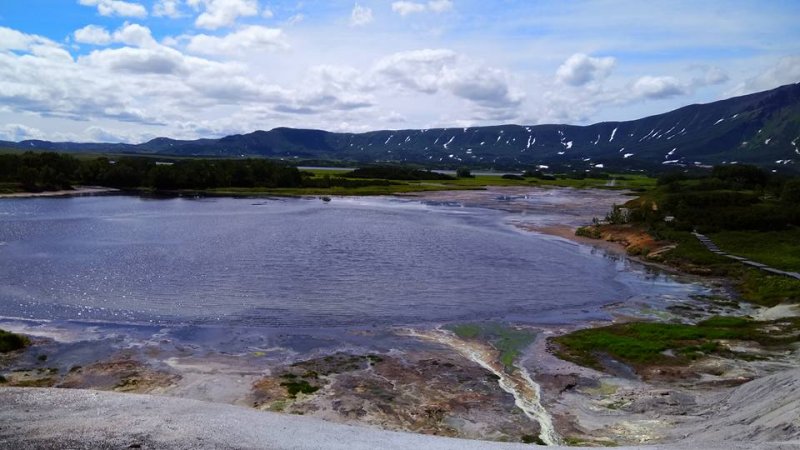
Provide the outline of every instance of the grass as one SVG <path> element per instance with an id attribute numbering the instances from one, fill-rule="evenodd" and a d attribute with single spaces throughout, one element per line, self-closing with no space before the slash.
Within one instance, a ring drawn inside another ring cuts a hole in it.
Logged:
<path id="1" fill-rule="evenodd" d="M 789 318 L 771 322 L 756 322 L 736 317 L 713 318 L 695 325 L 669 323 L 635 322 L 579 331 L 552 339 L 559 347 L 559 356 L 577 363 L 602 370 L 605 358 L 611 357 L 636 368 L 649 365 L 684 365 L 699 357 L 713 354 L 747 360 L 763 358 L 761 354 L 735 353 L 720 344 L 723 339 L 754 341 L 766 347 L 777 346 L 800 340 L 800 318 Z M 742 300 L 761 306 L 773 306 L 784 303 L 800 304 L 800 280 L 753 269 L 735 260 L 711 252 L 694 236 L 687 229 L 690 224 L 677 222 L 674 228 L 641 212 L 640 226 L 646 226 L 655 239 L 676 243 L 675 248 L 663 254 L 663 262 L 689 273 L 726 276 L 736 283 L 741 298 L 726 301 L 737 303 Z M 777 231 L 720 231 L 707 234 L 723 251 L 787 271 L 800 271 L 800 227 Z M 654 189 L 626 203 L 626 207 L 643 211 L 655 210 L 656 205 L 664 205 L 670 193 L 663 189 Z M 591 236 L 595 234 L 591 227 L 585 227 L 575 234 Z M 709 195 L 708 191 L 698 190 L 698 195 Z M 715 194 L 730 192 L 715 190 Z M 713 214 L 718 208 L 704 213 Z"/>
<path id="2" fill-rule="evenodd" d="M 393 180 L 391 185 L 379 185 L 355 187 L 349 187 L 335 186 L 328 188 L 305 187 L 293 188 L 228 188 L 210 189 L 202 192 L 215 195 L 248 196 L 320 196 L 324 195 L 341 196 L 368 196 L 397 194 L 419 192 L 449 190 L 463 190 L 480 189 L 484 186 L 462 186 L 455 184 L 443 184 L 439 181 L 406 182 Z"/>
<path id="3" fill-rule="evenodd" d="M 463 339 L 474 339 L 478 338 L 486 340 L 496 349 L 500 352 L 500 361 L 505 367 L 508 372 L 515 370 L 514 363 L 522 350 L 532 343 L 535 338 L 535 334 L 528 331 L 513 328 L 496 323 L 478 324 L 473 324 L 470 323 L 453 325 L 448 328 Z"/>
<path id="4" fill-rule="evenodd" d="M 745 257 L 779 269 L 790 271 L 800 271 L 800 228 L 792 228 L 787 230 L 775 231 L 726 231 L 710 234 L 709 238 L 716 243 L 721 250 L 739 256 Z"/>
<path id="5" fill-rule="evenodd" d="M 450 328 L 455 334 L 461 338 L 466 339 L 473 339 L 479 336 L 481 332 L 481 327 L 476 324 L 459 324 L 453 326 Z"/>
<path id="6" fill-rule="evenodd" d="M 701 356 L 711 354 L 732 354 L 719 345 L 719 340 L 737 340 L 754 341 L 766 346 L 778 346 L 800 340 L 796 332 L 800 322 L 800 318 L 790 318 L 767 322 L 760 322 L 738 317 L 715 317 L 694 325 L 669 323 L 635 322 L 618 324 L 597 328 L 581 330 L 552 339 L 560 348 L 558 355 L 562 358 L 586 366 L 602 370 L 603 366 L 601 359 L 604 354 L 635 367 L 664 364 L 671 365 L 684 365 Z"/>
<path id="7" fill-rule="evenodd" d="M 539 436 L 529 434 L 525 434 L 521 436 L 521 442 L 526 444 L 547 445 Z"/>
<path id="8" fill-rule="evenodd" d="M 687 272 L 696 273 L 700 272 L 717 275 L 727 275 L 735 273 L 742 265 L 733 260 L 716 254 L 710 251 L 693 235 L 687 231 L 674 230 L 660 225 L 650 232 L 658 239 L 669 241 L 677 246 L 663 255 L 664 262 Z"/>
<path id="9" fill-rule="evenodd" d="M 206 194 L 232 196 L 320 196 L 324 195 L 343 196 L 364 196 L 385 195 L 432 191 L 451 190 L 462 190 L 483 189 L 490 186 L 499 186 L 504 187 L 523 186 L 589 188 L 626 189 L 642 190 L 655 185 L 655 179 L 640 175 L 627 175 L 618 177 L 616 185 L 612 187 L 606 186 L 609 180 L 603 179 L 586 179 L 580 180 L 567 178 L 551 180 L 543 180 L 532 178 L 521 180 L 507 179 L 499 175 L 477 175 L 470 178 L 460 178 L 453 180 L 426 180 L 418 181 L 388 180 L 393 184 L 355 187 L 345 187 L 337 186 L 326 188 L 303 187 L 299 188 L 229 188 L 209 189 L 201 192 Z M 315 177 L 322 177 L 326 175 L 339 176 L 348 171 L 344 170 L 330 170 L 312 169 L 307 171 L 314 173 Z"/>
<path id="10" fill-rule="evenodd" d="M 748 268 L 739 262 L 716 254 L 710 251 L 689 232 L 668 230 L 662 237 L 678 244 L 676 248 L 664 254 L 664 262 L 689 272 L 705 271 L 711 274 L 729 276 L 735 280 L 742 300 L 762 306 L 774 306 L 780 303 L 800 303 L 800 281 L 786 276 L 769 274 L 759 270 Z M 750 231 L 725 231 L 709 236 L 724 251 L 784 270 L 800 270 L 800 229 L 770 232 Z"/>
<path id="11" fill-rule="evenodd" d="M 30 342 L 28 338 L 24 336 L 12 333 L 0 329 L 0 353 L 5 353 L 17 350 L 24 348 L 30 344 Z"/>
<path id="12" fill-rule="evenodd" d="M 772 275 L 756 269 L 748 269 L 744 273 L 738 285 L 738 289 L 743 299 L 751 303 L 763 306 L 774 306 L 781 303 L 791 303 L 795 304 L 800 303 L 800 280 L 795 279 L 779 275 Z"/>
<path id="13" fill-rule="evenodd" d="M 318 386 L 312 385 L 306 380 L 296 380 L 296 378 L 290 378 L 286 380 L 288 381 L 281 382 L 280 385 L 286 388 L 288 395 L 292 398 L 296 398 L 298 393 L 309 394 L 316 392 L 319 388 Z"/>

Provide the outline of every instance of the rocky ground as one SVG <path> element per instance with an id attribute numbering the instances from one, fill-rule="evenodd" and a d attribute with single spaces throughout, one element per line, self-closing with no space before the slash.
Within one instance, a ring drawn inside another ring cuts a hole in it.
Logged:
<path id="1" fill-rule="evenodd" d="M 4 387 L 52 387 L 124 393 L 154 394 L 229 403 L 257 410 L 313 417 L 333 422 L 433 435 L 504 442 L 549 443 L 596 446 L 639 445 L 682 441 L 685 435 L 715 437 L 707 427 L 716 422 L 737 430 L 751 444 L 800 440 L 800 408 L 795 407 L 800 391 L 797 378 L 797 352 L 771 355 L 767 358 L 749 361 L 719 358 L 703 358 L 686 367 L 653 367 L 645 373 L 618 363 L 602 373 L 555 358 L 547 339 L 573 328 L 540 328 L 528 330 L 538 336 L 511 368 L 505 367 L 490 342 L 478 338 L 464 339 L 444 329 L 397 329 L 397 337 L 410 343 L 401 350 L 362 353 L 344 350 L 310 357 L 300 355 L 289 361 L 259 365 L 244 356 L 171 354 L 147 347 L 122 349 L 84 366 L 59 367 L 35 357 L 38 346 L 53 348 L 48 339 L 38 337 L 30 349 L 3 356 Z M 753 417 L 737 411 L 758 395 L 735 393 L 748 384 L 761 383 L 753 392 L 763 392 L 763 378 L 771 376 L 782 381 L 775 386 L 786 395 L 754 406 Z M 553 429 L 549 440 L 543 432 L 542 423 Z M 688 310 L 700 315 L 702 300 Z M 749 352 L 759 351 L 750 344 L 730 342 L 731 346 L 750 345 Z M 709 302 L 706 306 L 714 312 L 719 306 Z"/>
<path id="2" fill-rule="evenodd" d="M 221 449 L 371 449 L 375 448 L 392 449 L 423 448 L 430 449 L 529 448 L 530 445 L 456 439 L 380 430 L 375 428 L 348 426 L 296 415 L 278 414 L 228 405 L 142 394 L 138 395 L 81 390 L 0 388 L 0 447 L 20 449 L 113 449 L 117 448 L 184 449 L 208 448 Z M 672 428 L 675 442 L 663 445 L 622 447 L 627 449 L 674 450 L 692 449 L 729 450 L 759 449 L 770 450 L 797 449 L 800 440 L 785 441 L 786 433 L 798 430 L 797 412 L 800 407 L 800 373 L 794 369 L 746 384 L 718 397 L 701 422 Z"/>

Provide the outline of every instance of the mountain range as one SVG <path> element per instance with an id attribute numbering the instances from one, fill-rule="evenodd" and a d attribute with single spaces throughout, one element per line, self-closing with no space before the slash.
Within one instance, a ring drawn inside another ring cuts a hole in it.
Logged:
<path id="1" fill-rule="evenodd" d="M 266 157 L 306 163 L 335 162 L 349 164 L 388 163 L 409 163 L 438 168 L 465 166 L 506 170 L 539 167 L 543 169 L 570 168 L 577 170 L 594 168 L 631 170 L 744 163 L 791 171 L 800 169 L 800 82 L 771 90 L 704 104 L 689 105 L 666 113 L 629 121 L 605 122 L 584 126 L 551 124 L 541 125 L 507 125 L 455 128 L 385 130 L 360 133 L 342 133 L 308 129 L 278 128 L 214 139 L 182 140 L 159 138 L 140 144 L 119 144 L 55 142 L 32 140 L 17 142 L 0 142 L 0 147 L 34 150 L 210 157 Z"/>

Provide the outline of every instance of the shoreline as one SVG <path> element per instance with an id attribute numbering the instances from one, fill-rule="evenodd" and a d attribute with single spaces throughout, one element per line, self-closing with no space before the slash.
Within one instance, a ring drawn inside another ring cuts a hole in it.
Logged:
<path id="1" fill-rule="evenodd" d="M 98 186 L 79 186 L 74 189 L 67 190 L 32 192 L 0 193 L 0 199 L 9 198 L 17 199 L 22 198 L 56 197 L 89 196 L 122 192 L 118 189 Z"/>

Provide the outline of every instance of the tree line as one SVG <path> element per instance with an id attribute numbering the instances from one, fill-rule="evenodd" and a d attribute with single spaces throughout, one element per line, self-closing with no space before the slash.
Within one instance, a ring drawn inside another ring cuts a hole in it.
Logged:
<path id="1" fill-rule="evenodd" d="M 115 160 L 105 157 L 81 159 L 68 155 L 48 152 L 42 153 L 27 152 L 22 154 L 0 154 L 0 182 L 18 184 L 22 189 L 33 192 L 49 190 L 68 189 L 74 185 L 97 185 L 124 189 L 147 188 L 158 190 L 203 189 L 234 187 L 255 187 L 274 188 L 303 186 L 303 174 L 296 168 L 274 161 L 262 159 L 225 160 L 191 159 L 165 163 L 148 158 L 124 157 Z"/>
<path id="2" fill-rule="evenodd" d="M 672 216 L 672 227 L 688 230 L 696 228 L 702 232 L 711 232 L 723 230 L 778 230 L 800 226 L 800 178 L 773 174 L 754 166 L 744 165 L 715 166 L 711 172 L 702 175 L 681 173 L 664 174 L 659 178 L 656 192 L 639 206 L 632 205 L 629 215 L 631 221 L 655 224 L 663 221 L 665 217 Z"/>

